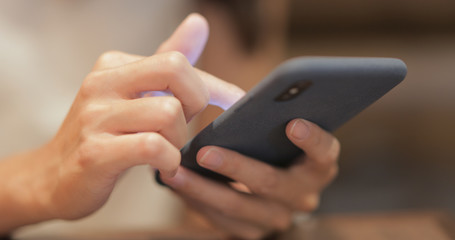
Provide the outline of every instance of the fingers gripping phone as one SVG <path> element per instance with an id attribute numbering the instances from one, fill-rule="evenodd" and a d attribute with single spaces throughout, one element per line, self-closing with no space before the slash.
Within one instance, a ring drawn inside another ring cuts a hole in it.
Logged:
<path id="1" fill-rule="evenodd" d="M 284 62 L 236 103 L 200 132 L 181 149 L 182 159 L 181 165 L 209 178 L 219 181 L 230 181 L 228 178 L 199 166 L 196 161 L 197 152 L 204 146 L 213 145 L 230 149 L 245 155 L 278 167 L 288 167 L 296 157 L 303 153 L 286 137 L 285 128 L 288 122 L 296 118 L 302 118 L 315 123 L 327 131 L 333 131 L 381 97 L 403 80 L 407 72 L 406 65 L 401 60 L 388 58 L 319 57 L 301 57 Z"/>

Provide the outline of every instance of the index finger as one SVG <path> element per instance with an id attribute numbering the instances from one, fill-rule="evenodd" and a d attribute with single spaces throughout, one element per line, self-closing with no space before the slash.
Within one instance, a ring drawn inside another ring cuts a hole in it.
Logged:
<path id="1" fill-rule="evenodd" d="M 312 211 L 317 207 L 320 188 L 320 180 L 307 175 L 303 172 L 293 171 L 293 168 L 289 169 L 280 169 L 268 164 L 227 149 L 213 146 L 206 146 L 201 149 L 197 156 L 198 163 L 203 167 L 228 177 L 245 185 L 254 194 L 275 200 L 282 203 L 292 209 L 296 209 L 302 211 Z"/>
<path id="2" fill-rule="evenodd" d="M 140 93 L 147 91 L 170 91 L 180 100 L 187 122 L 197 113 L 206 107 L 209 100 L 209 93 L 204 83 L 184 55 L 178 52 L 169 52 L 145 58 L 141 60 L 118 67 L 92 73 L 89 77 L 89 84 L 97 85 L 94 89 L 98 89 L 102 93 L 116 97 L 128 99 L 133 99 L 139 97 Z"/>
<path id="3" fill-rule="evenodd" d="M 274 167 L 271 165 L 243 155 L 237 152 L 227 149 L 215 146 L 208 146 L 201 148 L 197 155 L 198 164 L 203 167 L 228 177 L 247 186 L 251 192 L 262 196 L 271 197 L 275 199 L 282 194 L 288 194 L 291 192 L 292 184 L 286 184 L 288 181 L 288 176 L 285 170 Z"/>

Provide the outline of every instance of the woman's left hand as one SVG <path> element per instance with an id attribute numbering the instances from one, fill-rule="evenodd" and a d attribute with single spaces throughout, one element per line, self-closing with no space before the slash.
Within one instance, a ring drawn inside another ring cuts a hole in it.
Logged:
<path id="1" fill-rule="evenodd" d="M 340 144 L 336 138 L 313 123 L 300 119 L 296 119 L 287 124 L 286 133 L 291 141 L 305 152 L 292 166 L 286 169 L 277 168 L 270 165 L 242 155 L 233 151 L 213 146 L 208 146 L 201 149 L 198 154 L 197 161 L 201 166 L 231 178 L 236 182 L 230 185 L 218 183 L 203 177 L 187 169 L 180 167 L 176 176 L 162 179 L 167 184 L 191 206 L 205 217 L 217 228 L 229 235 L 246 239 L 259 239 L 271 233 L 288 229 L 292 222 L 293 213 L 309 213 L 318 207 L 321 191 L 336 177 L 338 169 L 337 162 L 340 149 Z"/>

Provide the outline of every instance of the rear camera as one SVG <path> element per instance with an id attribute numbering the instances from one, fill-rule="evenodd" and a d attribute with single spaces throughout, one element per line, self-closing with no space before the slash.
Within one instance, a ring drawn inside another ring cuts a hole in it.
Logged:
<path id="1" fill-rule="evenodd" d="M 313 82 L 309 80 L 306 80 L 302 81 L 292 85 L 288 88 L 282 93 L 275 98 L 275 101 L 287 101 L 292 99 L 296 97 L 310 87 L 313 83 Z"/>

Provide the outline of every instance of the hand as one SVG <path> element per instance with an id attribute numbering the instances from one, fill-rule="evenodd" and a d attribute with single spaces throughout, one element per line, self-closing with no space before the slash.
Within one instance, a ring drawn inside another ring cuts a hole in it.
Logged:
<path id="1" fill-rule="evenodd" d="M 145 57 L 116 52 L 110 52 L 102 56 L 96 64 L 94 70 L 84 81 L 80 91 L 62 127 L 50 145 L 59 155 L 56 161 L 59 174 L 52 192 L 50 202 L 56 217 L 69 219 L 83 217 L 98 209 L 107 199 L 119 175 L 129 168 L 138 165 L 148 164 L 159 171 L 165 176 L 174 176 L 180 163 L 180 149 L 187 140 L 187 123 L 210 103 L 235 101 L 242 95 L 243 91 L 208 74 L 193 68 L 189 61 L 195 62 L 203 49 L 208 33 L 208 25 L 200 15 L 191 15 L 159 49 L 155 56 Z M 174 96 L 140 98 L 142 94 L 148 91 L 170 91 Z M 221 95 L 217 91 L 226 91 Z"/>
<path id="2" fill-rule="evenodd" d="M 316 209 L 318 205 L 320 192 L 331 182 L 336 175 L 338 170 L 337 163 L 340 147 L 337 139 L 311 122 L 299 119 L 291 121 L 287 126 L 286 133 L 291 141 L 305 152 L 289 169 L 280 169 L 223 148 L 211 146 L 204 147 L 198 152 L 197 161 L 201 166 L 227 176 L 236 181 L 234 184 L 228 185 L 215 182 L 204 178 L 182 167 L 174 177 L 164 177 L 163 181 L 171 187 L 191 206 L 203 215 L 214 225 L 229 235 L 249 239 L 259 239 L 271 233 L 288 229 L 291 224 L 293 212 L 310 212 Z"/>
<path id="3" fill-rule="evenodd" d="M 187 140 L 187 122 L 210 103 L 230 105 L 245 93 L 241 90 L 191 66 L 200 55 L 208 35 L 208 25 L 204 18 L 195 13 L 187 18 L 170 38 L 159 49 L 156 54 L 150 57 L 145 57 L 118 52 L 109 52 L 102 55 L 84 81 L 63 124 L 54 138 L 46 145 L 36 150 L 12 157 L 0 163 L 0 233 L 7 232 L 16 227 L 49 219 L 76 219 L 89 215 L 101 207 L 108 198 L 119 176 L 130 167 L 147 164 L 159 170 L 165 176 L 174 176 L 180 163 L 180 149 Z M 170 91 L 174 95 L 161 97 L 140 97 L 147 91 Z"/>

